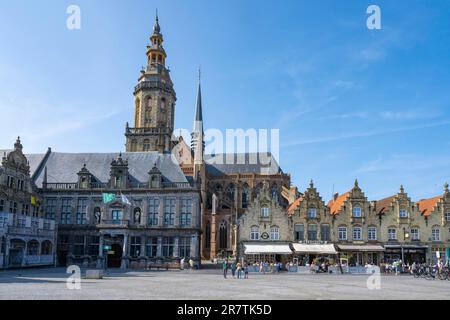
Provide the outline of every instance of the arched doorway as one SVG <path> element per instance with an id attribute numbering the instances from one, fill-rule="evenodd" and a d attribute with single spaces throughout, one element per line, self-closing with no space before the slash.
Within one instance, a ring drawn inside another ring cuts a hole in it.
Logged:
<path id="1" fill-rule="evenodd" d="M 122 251 L 122 247 L 121 245 L 116 243 L 111 245 L 111 251 L 115 252 L 114 253 L 110 255 L 108 255 L 108 268 L 119 268 L 121 267 Z"/>
<path id="2" fill-rule="evenodd" d="M 20 266 L 21 266 L 24 258 L 25 252 L 26 242 L 20 239 L 12 239 L 10 243 L 9 256 L 9 265 L 13 267 Z"/>

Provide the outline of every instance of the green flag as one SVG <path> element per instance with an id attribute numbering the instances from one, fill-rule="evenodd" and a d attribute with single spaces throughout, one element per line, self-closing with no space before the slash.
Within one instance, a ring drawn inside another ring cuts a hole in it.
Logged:
<path id="1" fill-rule="evenodd" d="M 108 193 L 104 193 L 102 194 L 103 198 L 103 202 L 106 204 L 115 200 L 116 199 L 116 195 L 114 194 Z"/>

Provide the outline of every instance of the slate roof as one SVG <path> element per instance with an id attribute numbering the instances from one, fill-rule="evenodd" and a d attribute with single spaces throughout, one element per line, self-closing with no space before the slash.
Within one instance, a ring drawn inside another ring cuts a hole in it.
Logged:
<path id="1" fill-rule="evenodd" d="M 272 175 L 280 173 L 283 173 L 277 162 L 271 153 L 261 152 L 263 153 L 248 153 L 226 154 L 218 154 L 212 155 L 206 154 L 205 157 L 206 169 L 209 174 L 216 176 L 240 173 L 241 174 L 253 174 Z M 231 158 L 227 160 L 227 156 L 231 156 Z"/>
<path id="2" fill-rule="evenodd" d="M 78 181 L 78 173 L 85 164 L 90 173 L 98 180 L 103 183 L 107 183 L 110 177 L 111 161 L 119 157 L 119 153 L 63 153 L 51 152 L 46 160 L 43 154 L 29 154 L 25 156 L 30 160 L 31 174 L 34 174 L 39 165 L 40 161 L 45 160 L 42 164 L 40 172 L 36 172 L 35 182 L 38 187 L 42 187 L 44 172 L 43 168 L 47 166 L 47 178 L 48 183 L 74 183 Z M 156 152 L 149 152 L 141 153 L 138 152 L 134 153 L 122 153 L 122 160 L 128 160 L 128 169 L 132 181 L 143 183 L 148 182 L 148 172 L 152 169 L 155 164 L 167 181 L 172 182 L 187 182 L 186 178 L 173 155 L 169 154 L 160 154 Z"/>

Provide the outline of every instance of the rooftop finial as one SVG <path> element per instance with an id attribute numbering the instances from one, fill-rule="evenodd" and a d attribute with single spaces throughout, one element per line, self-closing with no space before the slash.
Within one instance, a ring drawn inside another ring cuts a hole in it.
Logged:
<path id="1" fill-rule="evenodd" d="M 449 193 L 449 185 L 447 181 L 444 185 L 444 189 L 445 193 Z"/>
<path id="2" fill-rule="evenodd" d="M 359 187 L 359 184 L 357 179 L 355 179 L 354 187 L 355 185 L 355 187 Z"/>
<path id="3" fill-rule="evenodd" d="M 156 8 L 156 14 L 154 28 L 153 27 L 154 34 L 160 34 L 160 29 L 159 22 L 158 11 Z"/>
<path id="4" fill-rule="evenodd" d="M 404 193 L 404 188 L 402 184 L 400 187 L 400 193 Z"/>
<path id="5" fill-rule="evenodd" d="M 312 178 L 310 181 L 310 187 L 313 188 L 314 187 L 314 183 Z"/>
<path id="6" fill-rule="evenodd" d="M 200 85 L 201 82 L 201 68 L 199 65 L 198 74 L 198 79 Z"/>

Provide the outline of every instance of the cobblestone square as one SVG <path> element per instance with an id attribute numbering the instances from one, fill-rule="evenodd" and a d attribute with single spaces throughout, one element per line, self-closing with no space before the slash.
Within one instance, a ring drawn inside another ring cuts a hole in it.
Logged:
<path id="1" fill-rule="evenodd" d="M 67 275 L 62 268 L 52 269 L 14 270 L 0 272 L 0 299 L 4 299 L 83 300 L 172 300 L 182 299 L 205 300 L 217 299 L 222 300 L 275 300 L 279 299 L 296 300 L 320 300 L 324 299 L 365 300 L 379 299 L 383 300 L 400 299 L 414 300 L 419 299 L 448 299 L 450 281 L 416 279 L 408 275 L 395 276 L 381 275 L 381 290 L 368 290 L 366 284 L 368 276 L 362 275 L 282 274 L 250 274 L 249 279 L 224 279 L 220 270 L 180 271 L 112 271 L 101 280 L 81 280 L 81 290 L 68 290 L 66 284 Z"/>

